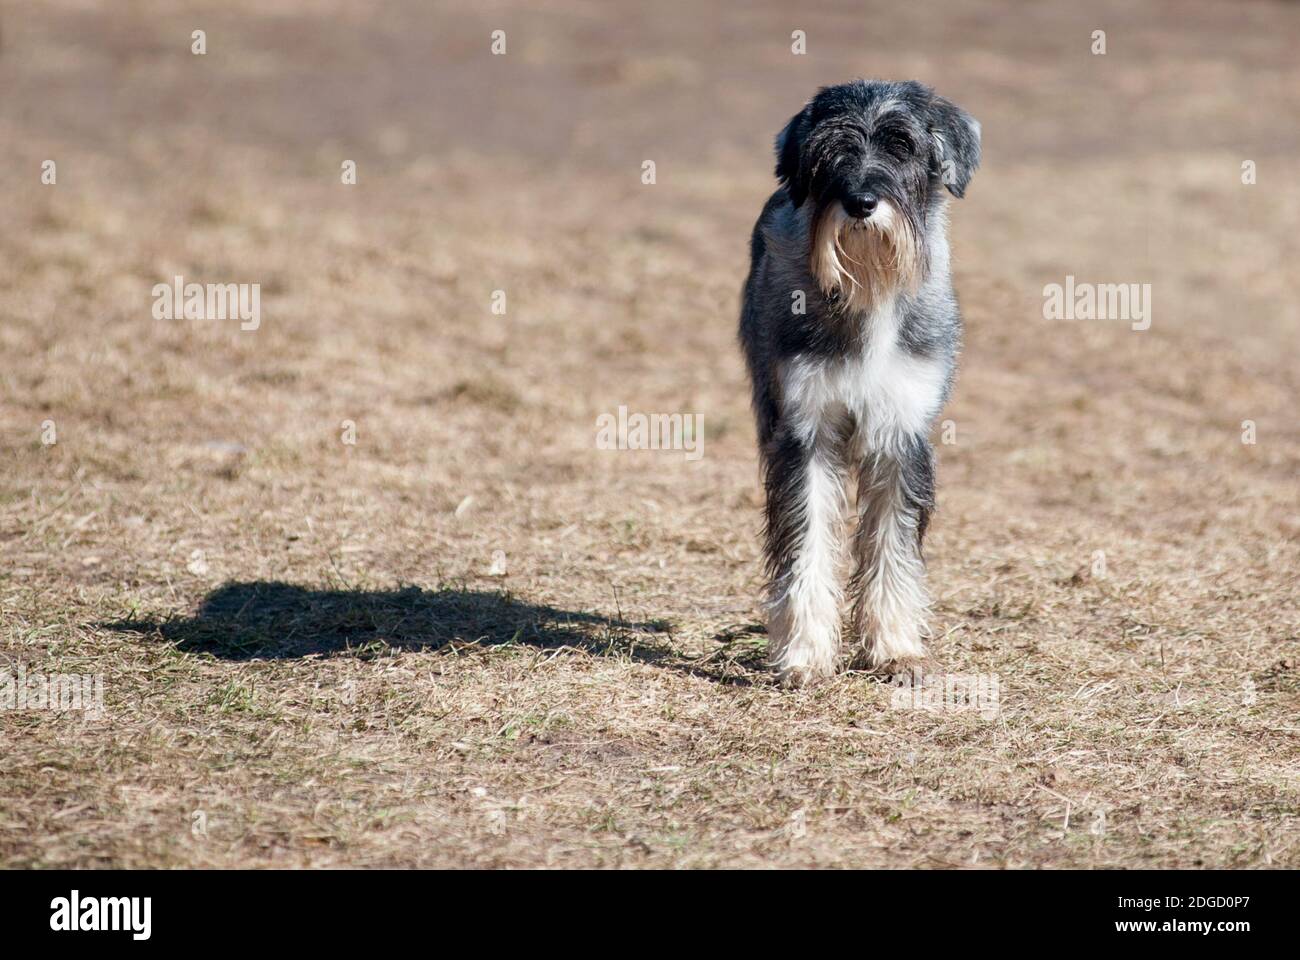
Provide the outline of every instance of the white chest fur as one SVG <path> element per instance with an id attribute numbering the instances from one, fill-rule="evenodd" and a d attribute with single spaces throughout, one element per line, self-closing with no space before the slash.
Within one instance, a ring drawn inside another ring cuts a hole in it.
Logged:
<path id="1" fill-rule="evenodd" d="M 828 359 L 798 356 L 787 362 L 781 373 L 783 413 L 789 418 L 798 434 L 809 444 L 822 431 L 851 415 L 855 423 L 854 442 L 856 455 L 896 450 L 904 438 L 926 433 L 942 402 L 946 373 L 943 360 L 911 355 L 899 341 L 899 316 L 892 298 L 863 318 L 865 335 L 860 349 L 851 354 Z"/>

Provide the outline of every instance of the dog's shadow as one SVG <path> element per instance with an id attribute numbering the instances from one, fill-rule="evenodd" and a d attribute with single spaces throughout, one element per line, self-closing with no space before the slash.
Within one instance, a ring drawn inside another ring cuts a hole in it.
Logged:
<path id="1" fill-rule="evenodd" d="M 467 649 L 514 644 L 544 648 L 573 647 L 596 655 L 622 656 L 728 682 L 747 682 L 748 665 L 727 659 L 736 669 L 720 669 L 715 657 L 689 659 L 674 649 L 670 625 L 662 620 L 635 621 L 520 601 L 505 593 L 457 589 L 426 591 L 414 586 L 391 590 L 319 590 L 278 582 L 237 582 L 224 585 L 206 596 L 194 616 L 123 620 L 101 625 L 108 629 L 160 638 L 185 653 L 204 654 L 223 660 L 275 660 L 344 655 L 365 659 L 384 655 L 394 649 L 414 650 Z"/>

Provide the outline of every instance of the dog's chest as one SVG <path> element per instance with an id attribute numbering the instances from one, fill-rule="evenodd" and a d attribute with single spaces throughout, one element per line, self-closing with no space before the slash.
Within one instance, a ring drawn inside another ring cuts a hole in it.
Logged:
<path id="1" fill-rule="evenodd" d="M 782 378 L 783 412 L 793 420 L 797 431 L 809 440 L 827 426 L 840 422 L 847 414 L 855 425 L 854 438 L 862 453 L 889 446 L 900 437 L 926 433 L 941 405 L 947 373 L 942 360 L 909 353 L 900 340 L 900 318 L 896 309 L 877 309 L 864 320 L 864 335 L 853 349 L 832 357 L 797 356 L 787 362 Z"/>

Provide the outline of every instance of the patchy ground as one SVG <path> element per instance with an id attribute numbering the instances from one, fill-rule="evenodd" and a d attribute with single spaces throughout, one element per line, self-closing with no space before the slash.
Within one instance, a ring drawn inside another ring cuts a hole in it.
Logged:
<path id="1" fill-rule="evenodd" d="M 1300 661 L 1297 395 L 1300 6 L 1278 3 L 941 4 L 879 14 L 847 2 L 792 16 L 779 5 L 609 4 L 381 4 L 379 15 L 344 2 L 86 5 L 65 0 L 5 14 L 0 52 L 0 198 L 0 653 L 5 671 L 102 676 L 103 712 L 0 709 L 0 865 L 13 866 L 475 865 L 480 866 L 1300 866 Z M 970 326 L 927 551 L 936 603 L 933 671 L 999 679 L 998 715 L 899 709 L 890 686 L 856 673 L 803 693 L 779 690 L 762 669 L 757 475 L 743 370 L 732 338 L 749 228 L 771 186 L 770 137 L 817 86 L 859 75 L 924 78 L 982 119 L 986 164 L 953 212 L 956 277 Z M 1042 320 L 1043 289 L 1066 279 L 1152 285 L 1152 323 Z M 152 287 L 179 274 L 191 282 L 260 283 L 262 322 L 154 319 Z M 596 418 L 618 410 L 703 415 L 704 454 L 596 450 Z M 807 32 L 807 55 L 790 54 L 791 31 Z M 207 54 L 190 53 L 193 30 L 206 30 Z"/>

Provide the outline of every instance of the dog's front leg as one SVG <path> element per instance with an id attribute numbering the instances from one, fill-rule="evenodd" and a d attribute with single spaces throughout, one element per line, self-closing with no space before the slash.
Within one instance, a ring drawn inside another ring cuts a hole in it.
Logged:
<path id="1" fill-rule="evenodd" d="M 833 674 L 839 656 L 842 595 L 839 584 L 843 529 L 844 485 L 842 462 L 834 443 L 824 439 L 804 440 L 783 424 L 777 428 L 765 455 L 766 515 L 766 555 L 769 584 L 769 661 L 786 684 L 801 685 Z"/>
<path id="2" fill-rule="evenodd" d="M 852 625 L 860 646 L 855 661 L 870 669 L 914 663 L 925 656 L 922 638 L 929 604 L 920 547 L 934 502 L 933 449 L 924 437 L 907 438 L 894 451 L 870 453 L 860 466 L 857 498 L 858 526 L 853 538 L 854 572 L 849 582 L 853 604 Z"/>

